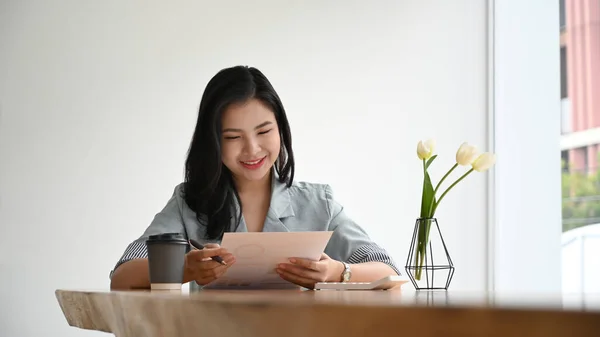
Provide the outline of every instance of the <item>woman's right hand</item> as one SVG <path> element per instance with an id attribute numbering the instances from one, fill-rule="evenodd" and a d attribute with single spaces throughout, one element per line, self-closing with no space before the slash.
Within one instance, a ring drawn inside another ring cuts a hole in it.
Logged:
<path id="1" fill-rule="evenodd" d="M 194 249 L 186 254 L 185 269 L 185 279 L 188 281 L 195 281 L 200 285 L 205 285 L 217 279 L 224 274 L 227 269 L 235 262 L 234 256 L 225 249 L 216 244 L 206 244 L 203 250 Z M 219 256 L 226 262 L 226 266 L 210 259 L 214 256 Z"/>

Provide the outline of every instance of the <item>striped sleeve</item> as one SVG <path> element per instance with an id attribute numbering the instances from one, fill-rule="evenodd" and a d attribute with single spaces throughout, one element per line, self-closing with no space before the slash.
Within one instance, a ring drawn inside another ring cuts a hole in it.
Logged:
<path id="1" fill-rule="evenodd" d="M 115 270 L 122 264 L 126 262 L 134 259 L 143 258 L 147 258 L 148 256 L 147 249 L 144 238 L 141 238 L 129 244 L 122 256 L 118 261 L 113 269 L 110 273 L 110 277 L 111 279 Z"/>
<path id="2" fill-rule="evenodd" d="M 370 262 L 381 262 L 386 264 L 392 268 L 398 275 L 402 275 L 400 270 L 391 256 L 382 248 L 375 244 L 368 245 L 364 245 L 360 247 L 350 256 L 346 262 L 352 264 Z"/>

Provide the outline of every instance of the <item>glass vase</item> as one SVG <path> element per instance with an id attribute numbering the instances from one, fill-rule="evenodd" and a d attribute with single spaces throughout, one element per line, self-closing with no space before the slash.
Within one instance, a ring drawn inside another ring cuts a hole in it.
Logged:
<path id="1" fill-rule="evenodd" d="M 412 283 L 416 290 L 447 290 L 450 285 L 455 269 L 451 258 L 445 243 L 436 218 L 418 218 L 416 221 L 405 269 Z"/>

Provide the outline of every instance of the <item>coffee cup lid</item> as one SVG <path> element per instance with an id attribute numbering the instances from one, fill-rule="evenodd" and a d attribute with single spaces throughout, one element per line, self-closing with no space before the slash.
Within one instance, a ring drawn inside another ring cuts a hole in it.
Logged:
<path id="1" fill-rule="evenodd" d="M 162 234 L 150 235 L 147 241 L 179 241 L 186 242 L 185 238 L 184 238 L 183 234 L 179 233 L 160 233 Z"/>

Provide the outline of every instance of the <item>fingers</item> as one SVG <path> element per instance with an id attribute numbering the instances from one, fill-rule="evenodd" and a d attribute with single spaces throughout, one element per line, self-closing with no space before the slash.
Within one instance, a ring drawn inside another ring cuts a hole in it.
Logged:
<path id="1" fill-rule="evenodd" d="M 278 272 L 282 271 L 283 272 L 297 276 L 303 279 L 312 280 L 313 283 L 318 282 L 325 281 L 326 277 L 326 272 L 316 271 L 299 265 L 289 264 L 279 264 L 277 270 Z"/>
<path id="2" fill-rule="evenodd" d="M 220 263 L 213 260 L 209 257 L 204 257 L 197 251 L 189 252 L 187 257 L 189 265 L 195 266 L 200 269 L 213 269 L 219 266 L 223 266 Z M 219 255 L 227 265 L 231 265 L 235 262 L 235 258 L 232 254 L 228 253 L 227 254 Z"/>
<path id="3" fill-rule="evenodd" d="M 195 281 L 199 284 L 201 285 L 205 285 L 217 279 L 222 276 L 225 272 L 229 266 L 221 265 L 220 264 L 216 267 L 211 269 L 202 270 L 199 274 Z"/>
<path id="4" fill-rule="evenodd" d="M 235 257 L 233 256 L 234 255 L 229 253 L 221 256 L 224 262 L 226 262 L 227 265 L 233 264 L 235 261 Z M 220 263 L 219 265 L 221 265 Z"/>
<path id="5" fill-rule="evenodd" d="M 228 254 L 231 255 L 225 248 L 215 247 L 217 248 L 207 248 L 200 250 L 195 250 L 197 249 L 192 250 L 188 253 L 190 257 L 195 259 L 197 260 L 201 260 L 215 256 L 219 256 L 223 257 Z"/>
<path id="6" fill-rule="evenodd" d="M 223 260 L 228 264 L 224 265 L 210 259 L 205 261 L 203 260 L 198 260 L 196 256 L 188 257 L 188 268 L 192 270 L 193 279 L 200 285 L 204 285 L 209 283 L 222 276 L 227 270 L 231 265 L 235 263 L 235 257 L 231 254 L 226 254 L 222 256 Z"/>
<path id="7" fill-rule="evenodd" d="M 305 288 L 312 289 L 313 289 L 316 282 L 315 280 L 308 278 L 303 277 L 287 271 L 285 270 L 278 270 L 278 272 L 281 278 L 288 281 L 301 286 Z"/>
<path id="8" fill-rule="evenodd" d="M 222 276 L 227 270 L 235 261 L 234 259 L 231 259 L 225 262 L 229 263 L 226 265 L 222 265 L 216 262 L 212 261 L 208 263 L 202 263 L 200 267 L 197 280 L 207 283 L 212 281 Z M 212 267 L 215 263 L 217 267 Z"/>
<path id="9" fill-rule="evenodd" d="M 296 265 L 315 271 L 322 271 L 324 265 L 318 261 L 309 260 L 309 259 L 296 258 L 292 258 L 290 259 L 289 259 L 292 264 Z"/>

